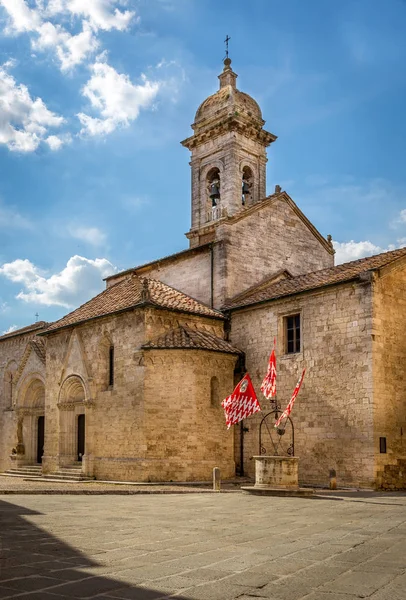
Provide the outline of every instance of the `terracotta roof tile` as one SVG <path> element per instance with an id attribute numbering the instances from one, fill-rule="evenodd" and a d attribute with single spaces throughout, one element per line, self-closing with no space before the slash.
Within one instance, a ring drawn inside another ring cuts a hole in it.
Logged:
<path id="1" fill-rule="evenodd" d="M 177 311 L 186 312 L 216 318 L 224 318 L 221 312 L 215 310 L 177 290 L 157 280 L 133 275 L 108 288 L 89 301 L 50 326 L 42 335 L 66 327 L 78 324 L 89 320 L 124 311 L 146 304 Z"/>
<path id="2" fill-rule="evenodd" d="M 22 328 L 0 336 L 0 341 L 1 341 L 17 336 L 37 331 L 38 330 L 43 329 L 49 325 L 49 323 L 44 321 L 38 321 L 38 322 Z"/>
<path id="3" fill-rule="evenodd" d="M 242 354 L 241 351 L 226 341 L 208 332 L 189 328 L 184 326 L 181 326 L 176 329 L 170 331 L 143 346 L 144 349 L 198 349 L 235 354 Z"/>
<path id="4" fill-rule="evenodd" d="M 406 256 L 406 248 L 400 249 L 342 264 L 329 268 L 297 276 L 290 279 L 286 279 L 273 283 L 268 286 L 261 285 L 250 292 L 240 294 L 226 303 L 222 310 L 227 310 L 247 306 L 296 294 L 326 286 L 341 283 L 355 279 L 365 272 L 381 268 L 398 259 Z"/>

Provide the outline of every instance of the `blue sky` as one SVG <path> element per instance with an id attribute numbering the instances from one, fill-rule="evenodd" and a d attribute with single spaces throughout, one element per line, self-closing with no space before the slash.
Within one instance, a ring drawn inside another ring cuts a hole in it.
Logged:
<path id="1" fill-rule="evenodd" d="M 199 103 L 218 88 L 217 74 L 221 73 L 225 34 L 231 35 L 230 52 L 240 89 L 252 95 L 260 103 L 268 130 L 279 136 L 268 152 L 268 194 L 280 183 L 322 233 L 334 235 L 338 261 L 349 260 L 406 244 L 406 178 L 404 140 L 406 136 L 406 35 L 406 4 L 405 0 L 249 0 L 105 0 L 0 0 L 0 275 L 0 333 L 34 322 L 36 312 L 41 320 L 55 320 L 103 289 L 102 276 L 187 248 L 184 234 L 190 228 L 190 191 L 189 152 L 178 143 L 191 134 L 190 126 Z"/>

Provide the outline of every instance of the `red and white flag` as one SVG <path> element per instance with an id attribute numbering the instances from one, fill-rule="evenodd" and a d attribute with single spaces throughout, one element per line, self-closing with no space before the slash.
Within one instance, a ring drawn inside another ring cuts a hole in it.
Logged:
<path id="1" fill-rule="evenodd" d="M 276 378 L 277 374 L 276 365 L 275 346 L 276 340 L 274 340 L 274 347 L 272 351 L 269 359 L 268 370 L 266 375 L 261 385 L 261 390 L 266 399 L 270 399 L 276 395 Z"/>
<path id="2" fill-rule="evenodd" d="M 293 406 L 293 405 L 301 387 L 305 373 L 306 370 L 304 369 L 292 395 L 291 399 L 285 410 L 275 423 L 274 427 L 277 428 L 283 419 L 289 416 L 292 410 Z"/>
<path id="3" fill-rule="evenodd" d="M 231 395 L 222 402 L 225 414 L 227 429 L 251 415 L 261 410 L 251 379 L 248 372 L 238 384 Z"/>

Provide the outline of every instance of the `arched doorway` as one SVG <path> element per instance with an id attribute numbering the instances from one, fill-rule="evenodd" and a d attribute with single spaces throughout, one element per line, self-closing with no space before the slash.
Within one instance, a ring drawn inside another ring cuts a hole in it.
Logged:
<path id="1" fill-rule="evenodd" d="M 85 416 L 86 390 L 82 378 L 76 375 L 71 375 L 62 384 L 58 405 L 59 411 L 59 462 L 61 467 L 69 465 L 76 462 L 82 462 L 86 451 L 86 433 Z"/>
<path id="2" fill-rule="evenodd" d="M 45 434 L 45 386 L 41 376 L 37 374 L 29 376 L 25 381 L 20 388 L 16 411 L 17 419 L 17 431 L 16 435 L 17 449 L 18 453 L 23 456 L 25 464 L 35 464 L 42 463 L 42 457 L 44 452 Z"/>

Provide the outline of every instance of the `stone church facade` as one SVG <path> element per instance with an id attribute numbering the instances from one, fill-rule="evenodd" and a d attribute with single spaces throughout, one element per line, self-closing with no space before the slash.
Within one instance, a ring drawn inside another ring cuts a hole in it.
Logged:
<path id="1" fill-rule="evenodd" d="M 406 488 L 406 374 L 406 343 L 402 331 L 406 316 L 406 248 L 336 266 L 331 238 L 324 239 L 286 192 L 276 186 L 274 194 L 266 197 L 266 149 L 277 137 L 265 130 L 260 107 L 250 96 L 238 90 L 230 59 L 226 58 L 218 92 L 206 99 L 197 110 L 192 135 L 181 143 L 191 151 L 192 191 L 189 249 L 108 277 L 103 292 L 55 323 L 41 322 L 0 337 L 0 471 L 41 463 L 45 475 L 79 463 L 84 474 L 98 479 L 129 481 L 208 481 L 214 466 L 220 467 L 224 479 L 240 474 L 253 476 L 253 456 L 265 450 L 259 447 L 260 424 L 273 407 L 259 393 L 273 341 L 277 338 L 278 380 L 278 404 L 285 407 L 303 367 L 308 370 L 292 416 L 294 427 L 294 452 L 299 458 L 299 477 L 302 484 L 326 486 L 333 469 L 341 486 Z M 251 374 L 263 411 L 227 432 L 221 403 L 246 370 Z"/>

